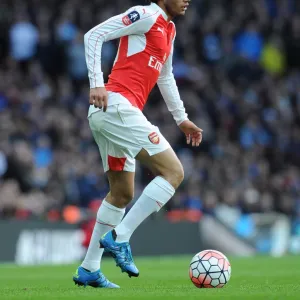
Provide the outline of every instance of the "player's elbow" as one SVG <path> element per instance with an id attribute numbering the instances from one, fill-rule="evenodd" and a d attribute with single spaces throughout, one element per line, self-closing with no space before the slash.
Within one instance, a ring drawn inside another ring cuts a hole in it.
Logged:
<path id="1" fill-rule="evenodd" d="M 157 82 L 158 86 L 167 84 L 168 85 L 169 85 L 172 79 L 172 74 L 162 74 L 164 73 L 160 74 L 160 77 L 159 77 Z"/>
<path id="2" fill-rule="evenodd" d="M 101 47 L 102 43 L 105 42 L 104 33 L 102 30 L 96 30 L 92 28 L 92 29 L 85 33 L 84 38 L 84 43 L 85 47 L 89 47 L 91 44 L 96 50 L 96 46 Z"/>
<path id="3" fill-rule="evenodd" d="M 91 31 L 87 31 L 89 32 L 85 33 L 84 38 L 84 43 L 86 47 L 88 45 L 91 34 Z"/>

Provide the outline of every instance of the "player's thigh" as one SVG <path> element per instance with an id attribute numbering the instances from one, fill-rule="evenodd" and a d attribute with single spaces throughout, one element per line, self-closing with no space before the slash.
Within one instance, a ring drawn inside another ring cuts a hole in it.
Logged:
<path id="1" fill-rule="evenodd" d="M 135 172 L 117 171 L 108 170 L 106 174 L 107 174 L 109 182 L 110 190 L 110 192 L 107 198 L 107 201 L 113 205 L 122 208 L 126 207 L 129 202 L 133 199 L 134 195 L 134 182 Z"/>
<path id="2" fill-rule="evenodd" d="M 131 153 L 135 154 L 135 158 L 144 164 L 156 175 L 162 176 L 172 184 L 176 189 L 183 180 L 183 168 L 177 156 L 165 138 L 161 133 L 158 127 L 151 124 L 139 109 L 128 106 L 120 105 L 118 108 L 118 112 L 122 120 L 124 128 L 128 129 L 124 131 L 124 135 L 128 134 L 130 144 L 128 148 L 132 149 Z"/>
<path id="3" fill-rule="evenodd" d="M 138 160 L 152 171 L 154 175 L 163 177 L 172 184 L 174 188 L 178 187 L 182 181 L 184 177 L 183 167 L 176 154 L 172 148 L 168 148 L 168 149 L 154 155 L 150 155 L 145 149 L 142 149 L 136 158 Z"/>

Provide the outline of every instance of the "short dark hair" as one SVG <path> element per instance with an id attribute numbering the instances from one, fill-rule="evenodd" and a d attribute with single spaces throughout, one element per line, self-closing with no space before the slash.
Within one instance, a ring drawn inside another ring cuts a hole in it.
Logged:
<path id="1" fill-rule="evenodd" d="M 146 2 L 145 0 L 146 4 L 151 4 L 151 2 L 156 3 L 158 3 L 159 0 L 146 0 Z"/>

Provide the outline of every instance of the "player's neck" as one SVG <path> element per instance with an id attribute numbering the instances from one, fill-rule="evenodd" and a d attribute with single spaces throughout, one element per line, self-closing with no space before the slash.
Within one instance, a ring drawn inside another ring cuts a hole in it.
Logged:
<path id="1" fill-rule="evenodd" d="M 168 21 L 169 22 L 173 19 L 173 15 L 172 17 L 168 12 L 164 3 L 163 2 L 159 2 L 157 5 L 165 12 L 168 18 L 167 22 Z"/>

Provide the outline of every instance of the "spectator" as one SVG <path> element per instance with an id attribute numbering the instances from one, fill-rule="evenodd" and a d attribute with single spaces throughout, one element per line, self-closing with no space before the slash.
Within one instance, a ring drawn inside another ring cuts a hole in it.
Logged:
<path id="1" fill-rule="evenodd" d="M 254 21 L 250 21 L 247 25 L 244 31 L 241 32 L 238 36 L 235 43 L 236 51 L 238 54 L 247 59 L 254 62 L 258 62 L 261 56 L 261 54 L 263 47 L 263 38 L 259 31 L 258 30 L 257 25 Z"/>
<path id="2" fill-rule="evenodd" d="M 17 61 L 21 62 L 25 62 L 30 60 L 36 55 L 38 42 L 39 38 L 39 34 L 38 30 L 34 24 L 29 20 L 28 16 L 24 14 L 16 15 L 16 22 L 11 26 L 10 33 L 10 53 L 12 58 Z"/>

